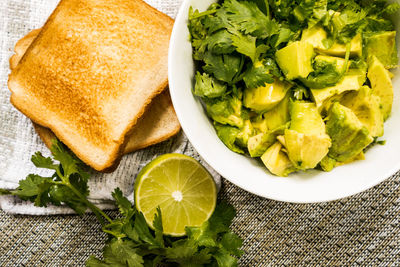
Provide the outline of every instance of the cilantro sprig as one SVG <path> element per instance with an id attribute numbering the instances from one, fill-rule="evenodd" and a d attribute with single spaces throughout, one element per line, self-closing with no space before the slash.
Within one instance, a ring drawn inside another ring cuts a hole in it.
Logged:
<path id="1" fill-rule="evenodd" d="M 50 177 L 43 177 L 32 173 L 19 182 L 19 187 L 14 190 L 0 189 L 0 195 L 13 195 L 27 201 L 32 201 L 35 206 L 44 207 L 51 205 L 66 205 L 81 215 L 89 209 L 95 214 L 102 226 L 102 231 L 108 234 L 109 238 L 103 250 L 103 259 L 97 259 L 92 255 L 85 264 L 90 267 L 115 266 L 127 266 L 131 267 L 144 266 L 237 266 L 237 259 L 244 253 L 240 249 L 243 241 L 229 228 L 236 213 L 233 207 L 225 203 L 220 203 L 209 220 L 199 227 L 186 227 L 186 237 L 176 238 L 163 235 L 162 216 L 161 209 L 157 207 L 157 212 L 154 217 L 153 224 L 149 226 L 144 217 L 124 195 L 118 187 L 112 192 L 112 196 L 119 211 L 119 215 L 113 219 L 88 200 L 89 189 L 87 184 L 89 177 L 86 167 L 70 150 L 56 139 L 51 149 L 52 157 L 45 157 L 39 152 L 35 153 L 31 159 L 35 166 L 39 168 L 54 170 L 54 174 Z"/>

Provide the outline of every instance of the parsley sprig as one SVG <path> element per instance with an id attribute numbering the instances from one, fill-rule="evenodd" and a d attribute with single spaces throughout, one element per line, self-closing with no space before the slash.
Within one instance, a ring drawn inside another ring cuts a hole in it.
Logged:
<path id="1" fill-rule="evenodd" d="M 162 216 L 160 208 L 157 209 L 152 225 L 148 225 L 142 213 L 138 211 L 132 203 L 125 197 L 120 189 L 116 188 L 112 194 L 119 211 L 117 218 L 113 219 L 88 200 L 89 192 L 87 183 L 89 178 L 86 166 L 66 147 L 60 142 L 55 140 L 51 149 L 53 157 L 44 157 L 39 151 L 30 158 L 36 167 L 54 170 L 54 174 L 50 177 L 43 177 L 32 173 L 19 182 L 19 187 L 15 190 L 8 190 L 0 189 L 0 195 L 13 195 L 27 201 L 32 201 L 35 206 L 46 207 L 50 204 L 58 206 L 67 205 L 77 213 L 81 215 L 89 209 L 95 214 L 102 226 L 102 230 L 110 236 L 103 250 L 103 259 L 97 259 L 92 255 L 86 263 L 88 267 L 117 266 L 224 266 L 237 266 L 237 258 L 241 256 L 243 252 L 240 248 L 242 244 L 242 240 L 229 227 L 235 215 L 235 210 L 232 206 L 222 202 L 217 207 L 211 218 L 199 227 L 186 227 L 186 237 L 176 238 L 163 235 Z"/>

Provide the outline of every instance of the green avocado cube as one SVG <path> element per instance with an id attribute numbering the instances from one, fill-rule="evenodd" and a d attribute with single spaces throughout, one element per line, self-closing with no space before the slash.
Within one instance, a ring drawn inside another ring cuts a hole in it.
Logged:
<path id="1" fill-rule="evenodd" d="M 314 56 L 314 51 L 313 46 L 309 43 L 300 41 L 296 41 L 281 49 L 276 52 L 276 60 L 279 66 L 285 75 L 287 79 L 291 80 L 298 78 L 306 78 L 309 73 L 313 71 L 312 64 L 312 60 Z"/>
<path id="2" fill-rule="evenodd" d="M 327 155 L 331 142 L 329 137 L 325 132 L 325 125 L 314 103 L 297 102 L 292 103 L 290 112 L 291 116 L 291 124 L 289 129 L 284 132 L 284 139 L 289 158 L 295 167 L 302 170 L 313 168 Z"/>
<path id="3" fill-rule="evenodd" d="M 319 164 L 319 165 L 323 171 L 328 172 L 329 172 L 337 165 L 337 161 L 336 160 L 329 157 L 330 156 L 325 156 L 321 161 Z"/>
<path id="4" fill-rule="evenodd" d="M 288 124 L 279 127 L 271 131 L 260 133 L 249 138 L 248 141 L 248 145 L 247 147 L 251 157 L 260 157 L 276 140 L 278 135 L 282 135 L 283 134 L 285 129 L 287 129 L 288 125 Z"/>
<path id="5" fill-rule="evenodd" d="M 347 91 L 355 90 L 359 90 L 366 79 L 366 76 L 364 72 L 356 70 L 352 70 L 351 72 L 347 73 L 339 83 L 334 86 L 321 89 L 311 89 L 311 93 L 314 100 L 319 111 L 322 112 L 329 109 L 328 100 L 335 96 L 337 96 Z"/>
<path id="6" fill-rule="evenodd" d="M 291 86 L 289 83 L 281 81 L 277 79 L 271 84 L 267 84 L 263 86 L 255 88 L 249 88 L 245 89 L 243 102 L 244 106 L 254 111 L 259 112 L 265 112 L 271 110 L 281 102 L 290 88 Z"/>
<path id="7" fill-rule="evenodd" d="M 336 102 L 335 102 L 330 109 L 326 126 L 327 133 L 331 137 L 332 143 L 328 156 L 333 159 L 337 160 L 339 162 L 344 162 L 353 158 L 362 152 L 364 148 L 368 146 L 373 141 L 373 137 L 370 135 L 368 130 L 361 122 L 353 112 L 352 110 Z"/>
<path id="8" fill-rule="evenodd" d="M 275 135 L 271 133 L 261 133 L 256 135 L 249 138 L 248 143 L 248 150 L 251 157 L 258 157 L 262 156 L 265 152 L 276 140 L 276 135 Z"/>
<path id="9" fill-rule="evenodd" d="M 391 68 L 395 67 L 398 63 L 396 42 L 395 37 L 396 39 L 396 31 L 386 31 L 384 32 L 378 33 L 365 37 L 366 42 L 365 49 L 368 58 L 374 56 L 387 68 Z"/>
<path id="10" fill-rule="evenodd" d="M 296 171 L 296 169 L 291 162 L 285 152 L 282 151 L 282 146 L 280 142 L 276 142 L 271 146 L 266 150 L 266 151 L 261 157 L 261 159 L 264 164 L 271 173 L 275 175 L 285 177 L 292 172 Z"/>
<path id="11" fill-rule="evenodd" d="M 362 86 L 359 91 L 355 91 L 349 92 L 343 96 L 343 97 L 340 101 L 341 104 L 351 109 L 364 126 L 368 129 L 369 133 L 374 137 L 379 137 L 383 135 L 384 131 L 384 120 L 383 114 L 381 108 L 381 98 L 373 93 L 372 89 L 367 86 Z"/>
<path id="12" fill-rule="evenodd" d="M 254 129 L 249 119 L 244 121 L 244 125 L 240 130 L 240 131 L 237 136 L 236 141 L 240 147 L 247 147 L 250 139 L 254 134 Z"/>
<path id="13" fill-rule="evenodd" d="M 378 58 L 373 56 L 370 61 L 369 64 L 368 72 L 367 76 L 371 84 L 372 89 L 374 94 L 380 97 L 382 106 L 382 110 L 383 114 L 385 120 L 390 116 L 391 112 L 394 94 L 393 93 L 393 87 L 390 73 L 379 60 Z"/>

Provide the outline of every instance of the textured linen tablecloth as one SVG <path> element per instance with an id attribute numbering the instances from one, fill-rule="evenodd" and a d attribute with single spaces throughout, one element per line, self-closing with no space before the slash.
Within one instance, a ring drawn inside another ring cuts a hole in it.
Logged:
<path id="1" fill-rule="evenodd" d="M 234 205 L 238 212 L 232 227 L 244 240 L 243 248 L 246 252 L 240 261 L 240 266 L 303 265 L 328 265 L 341 266 L 345 265 L 400 266 L 400 192 L 399 173 L 371 190 L 343 200 L 319 204 L 289 204 L 261 198 L 246 192 L 224 180 L 218 197 Z M 0 211 L 0 266 L 82 266 L 91 253 L 100 256 L 106 237 L 101 230 L 94 215 L 88 214 L 81 217 L 74 215 L 31 216 L 8 214 L 10 212 L 27 214 L 68 213 L 67 209 L 37 209 L 13 199 L 0 200 L 1 207 L 8 212 Z M 12 188 L 16 186 L 16 180 L 36 170 L 29 161 L 31 153 L 38 150 L 49 154 L 34 132 L 30 122 L 8 103 L 9 93 L 6 83 L 9 70 L 8 61 L 16 41 L 33 29 L 41 27 L 59 0 L 0 0 L 0 7 L 0 183 L 0 187 Z M 131 192 L 134 174 L 147 162 L 159 154 L 175 151 L 199 157 L 183 134 L 170 140 L 126 157 L 117 171 L 107 177 L 97 175 L 91 182 L 92 198 L 102 203 L 103 207 L 111 207 L 103 200 L 109 198 L 111 188 L 121 186 L 128 196 Z M 152 5 L 174 18 L 181 0 L 146 0 Z M 116 216 L 115 211 L 109 211 L 110 216 Z M 122 175 L 122 169 L 131 176 Z"/>

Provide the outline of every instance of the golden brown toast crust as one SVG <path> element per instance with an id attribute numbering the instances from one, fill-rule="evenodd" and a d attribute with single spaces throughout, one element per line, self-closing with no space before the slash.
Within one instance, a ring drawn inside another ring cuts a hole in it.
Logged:
<path id="1" fill-rule="evenodd" d="M 101 171 L 113 169 L 118 163 L 128 140 L 126 137 L 142 115 L 153 98 L 167 86 L 167 63 L 168 45 L 173 22 L 169 17 L 157 11 L 140 0 L 62 0 L 20 62 L 9 78 L 9 87 L 12 92 L 11 103 L 35 122 L 49 128 L 80 158 L 95 169 Z"/>
<path id="2" fill-rule="evenodd" d="M 169 139 L 180 131 L 180 125 L 175 113 L 169 93 L 167 88 L 159 96 L 155 97 L 147 111 L 143 115 L 135 126 L 133 131 L 124 150 L 124 154 L 132 152 Z M 32 31 L 17 42 L 14 49 L 15 53 L 10 59 L 10 69 L 13 70 L 17 65 L 29 46 L 37 36 L 41 29 L 37 29 Z M 49 129 L 32 122 L 35 130 L 47 147 L 51 147 L 53 141 L 56 137 L 53 132 Z"/>

